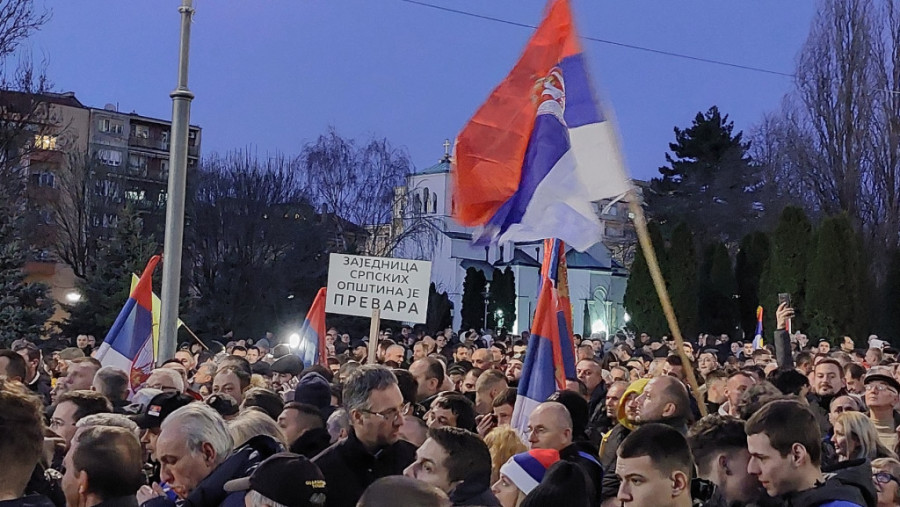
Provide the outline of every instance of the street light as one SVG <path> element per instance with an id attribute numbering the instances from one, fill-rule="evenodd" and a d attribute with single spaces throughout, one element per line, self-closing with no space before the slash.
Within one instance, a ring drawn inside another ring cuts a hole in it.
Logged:
<path id="1" fill-rule="evenodd" d="M 75 291 L 69 291 L 65 296 L 67 302 L 72 303 L 72 304 L 80 302 L 82 300 L 82 296 L 79 292 Z"/>
<path id="2" fill-rule="evenodd" d="M 291 333 L 293 334 L 289 335 L 288 342 L 289 340 L 289 346 L 293 349 L 295 349 L 299 347 L 300 341 L 300 337 L 299 333 Z"/>
<path id="3" fill-rule="evenodd" d="M 623 317 L 624 322 L 626 323 L 630 322 L 631 319 L 630 315 L 626 312 Z"/>

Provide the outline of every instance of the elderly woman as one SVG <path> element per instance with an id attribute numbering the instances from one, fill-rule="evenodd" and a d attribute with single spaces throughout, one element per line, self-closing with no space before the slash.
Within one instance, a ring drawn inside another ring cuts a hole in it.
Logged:
<path id="1" fill-rule="evenodd" d="M 867 415 L 859 412 L 844 412 L 835 418 L 834 433 L 831 439 L 834 445 L 839 461 L 844 461 L 860 459 L 872 460 L 878 458 L 896 458 L 895 454 L 880 443 L 877 432 L 874 425 Z"/>
<path id="2" fill-rule="evenodd" d="M 493 485 L 491 489 L 502 507 L 519 507 L 527 495 L 540 483 L 549 467 L 560 460 L 558 451 L 551 449 L 534 449 L 530 451 L 517 454 L 512 457 L 501 467 L 499 479 Z"/>
<path id="3" fill-rule="evenodd" d="M 900 505 L 900 461 L 892 458 L 882 458 L 872 461 L 873 480 L 877 493 L 877 507 L 888 507 Z"/>

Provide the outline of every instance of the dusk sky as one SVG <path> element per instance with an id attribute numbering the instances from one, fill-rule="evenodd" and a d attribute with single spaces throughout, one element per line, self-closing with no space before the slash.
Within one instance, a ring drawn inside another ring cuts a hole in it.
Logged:
<path id="1" fill-rule="evenodd" d="M 416 168 L 423 169 L 439 161 L 444 139 L 453 137 L 515 63 L 532 31 L 528 29 L 425 7 L 400 0 L 195 0 L 189 87 L 197 95 L 192 105 L 192 122 L 203 127 L 203 155 L 248 147 L 262 155 L 278 152 L 293 155 L 332 125 L 343 136 L 364 140 L 376 135 L 407 149 Z M 51 21 L 28 42 L 35 59 L 47 58 L 49 75 L 57 91 L 74 91 L 83 104 L 98 107 L 117 102 L 120 111 L 170 119 L 170 92 L 176 84 L 180 0 L 125 1 L 119 0 L 44 0 L 44 5 L 54 13 Z M 687 126 L 695 114 L 716 104 L 734 120 L 738 129 L 749 130 L 767 113 L 776 110 L 793 81 L 787 77 L 697 62 L 584 40 L 596 86 L 617 115 L 630 172 L 640 179 L 654 176 L 673 137 L 673 126 Z M 792 74 L 817 6 L 812 0 L 756 0 L 752 2 L 647 0 L 627 1 L 572 0 L 580 35 Z M 546 3 L 542 0 L 422 0 L 435 5 L 526 24 L 538 24 Z"/>

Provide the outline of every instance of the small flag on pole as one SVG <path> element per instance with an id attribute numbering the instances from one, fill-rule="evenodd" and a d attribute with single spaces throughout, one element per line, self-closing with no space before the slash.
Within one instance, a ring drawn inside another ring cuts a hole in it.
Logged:
<path id="1" fill-rule="evenodd" d="M 132 394 L 140 388 L 149 376 L 154 366 L 153 328 L 152 274 L 161 257 L 157 254 L 150 259 L 137 284 L 131 291 L 130 296 L 98 350 L 96 358 L 104 366 L 112 366 L 124 370 L 129 376 L 129 389 Z"/>
<path id="2" fill-rule="evenodd" d="M 300 337 L 298 355 L 306 367 L 316 364 L 325 365 L 327 356 L 325 340 L 326 331 L 325 322 L 326 288 L 324 287 L 319 289 L 299 333 Z"/>
<path id="3" fill-rule="evenodd" d="M 524 433 L 531 413 L 537 405 L 545 401 L 556 390 L 564 388 L 566 378 L 575 378 L 575 367 L 574 344 L 571 333 L 571 306 L 568 293 L 564 242 L 557 239 L 544 241 L 544 257 L 542 265 L 541 286 L 530 337 L 518 389 L 518 393 L 510 426 Z"/>
<path id="4" fill-rule="evenodd" d="M 622 195 L 632 188 L 625 171 L 614 122 L 598 105 L 588 74 L 586 63 L 574 25 L 568 0 L 551 0 L 544 19 L 531 38 L 518 62 L 503 82 L 495 89 L 458 136 L 453 159 L 453 195 L 456 219 L 465 226 L 479 227 L 478 242 L 530 241 L 557 237 L 579 251 L 585 251 L 602 237 L 603 230 L 594 203 Z"/>
<path id="5" fill-rule="evenodd" d="M 763 330 L 763 306 L 758 306 L 756 314 L 757 320 L 757 324 L 755 333 L 754 338 L 752 344 L 754 350 L 759 349 L 764 347 Z"/>

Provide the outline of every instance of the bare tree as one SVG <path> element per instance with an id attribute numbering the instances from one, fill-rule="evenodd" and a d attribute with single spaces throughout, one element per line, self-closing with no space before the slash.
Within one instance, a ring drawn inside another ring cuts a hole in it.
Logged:
<path id="1" fill-rule="evenodd" d="M 39 12 L 35 10 L 33 0 L 0 0 L 0 61 L 14 53 L 22 42 L 49 20 L 50 16 L 48 12 Z"/>
<path id="2" fill-rule="evenodd" d="M 361 147 L 352 140 L 345 140 L 331 128 L 328 133 L 319 137 L 317 142 L 305 145 L 299 159 L 299 166 L 304 178 L 306 191 L 323 215 L 334 214 L 335 248 L 343 252 L 355 251 L 382 256 L 391 256 L 399 244 L 413 237 L 426 238 L 435 235 L 436 222 L 421 205 L 417 208 L 407 201 L 414 192 L 407 186 L 413 171 L 408 156 L 404 150 L 393 147 L 384 139 L 373 139 Z M 354 234 L 359 228 L 364 228 L 365 234 Z"/>

